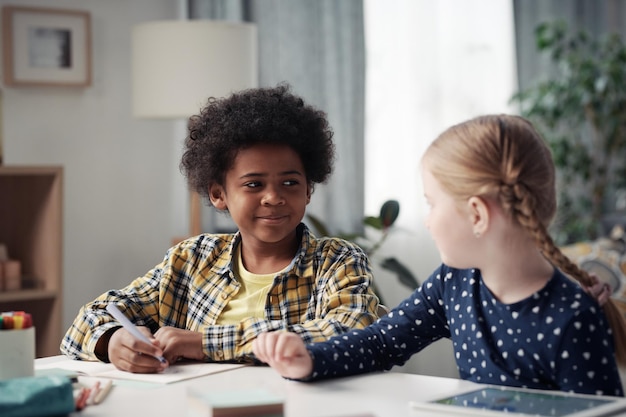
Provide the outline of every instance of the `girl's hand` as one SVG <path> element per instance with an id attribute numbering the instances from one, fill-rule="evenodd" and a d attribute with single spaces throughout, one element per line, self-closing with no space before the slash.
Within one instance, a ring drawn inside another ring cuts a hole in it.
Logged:
<path id="1" fill-rule="evenodd" d="M 257 359 L 258 359 L 274 368 L 279 374 L 286 378 L 299 379 L 307 377 L 313 372 L 313 361 L 303 341 L 297 334 L 288 332 L 278 331 L 274 332 L 268 332 L 259 334 L 253 342 L 253 351 Z"/>
<path id="2" fill-rule="evenodd" d="M 205 360 L 205 355 L 202 346 L 202 333 L 192 331 L 173 327 L 162 327 L 156 332 L 154 336 L 163 350 L 164 356 L 168 362 L 173 364 L 182 358 L 197 360 Z"/>
<path id="3" fill-rule="evenodd" d="M 154 342 L 149 344 L 139 340 L 134 336 L 123 328 L 120 328 L 112 334 L 108 342 L 107 350 L 110 361 L 120 370 L 136 373 L 154 373 L 159 372 L 166 368 L 170 364 L 163 364 L 154 356 L 161 356 L 163 352 L 157 340 L 154 339 L 149 329 L 141 326 L 137 328 Z"/>

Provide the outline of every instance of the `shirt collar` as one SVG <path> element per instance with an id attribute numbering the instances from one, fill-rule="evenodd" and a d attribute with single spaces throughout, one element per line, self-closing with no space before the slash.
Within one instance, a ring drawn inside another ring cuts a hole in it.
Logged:
<path id="1" fill-rule="evenodd" d="M 304 223 L 300 223 L 297 227 L 297 235 L 301 237 L 301 241 L 300 246 L 286 272 L 289 276 L 294 275 L 301 277 L 312 277 L 314 269 L 313 266 L 314 256 L 317 246 L 317 239 L 311 233 L 309 229 Z M 238 230 L 233 236 L 225 252 L 230 261 L 224 263 L 222 267 L 217 269 L 215 272 L 221 275 L 227 275 L 234 279 L 234 267 L 233 263 L 235 259 L 234 255 L 236 248 L 241 242 L 241 234 Z"/>

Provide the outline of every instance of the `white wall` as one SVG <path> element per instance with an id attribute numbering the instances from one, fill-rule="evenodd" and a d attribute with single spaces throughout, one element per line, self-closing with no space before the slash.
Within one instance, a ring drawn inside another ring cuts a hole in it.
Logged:
<path id="1" fill-rule="evenodd" d="M 401 207 L 396 229 L 379 252 L 379 257 L 394 256 L 403 262 L 421 281 L 427 278 L 440 262 L 439 255 L 423 223 L 426 208 L 419 173 L 419 159 L 430 142 L 445 128 L 480 114 L 510 112 L 508 102 L 516 87 L 514 34 L 512 2 L 499 0 L 393 0 L 365 0 L 367 66 L 365 207 L 368 214 L 377 214 L 380 206 L 387 199 L 398 199 Z M 416 355 L 399 371 L 448 376 L 457 376 L 451 343 L 443 339 Z M 386 303 L 393 307 L 408 295 L 411 291 L 395 282 L 395 276 L 378 268 L 374 274 Z"/>
<path id="2" fill-rule="evenodd" d="M 36 6 L 88 10 L 92 19 L 93 85 L 87 88 L 31 87 L 2 87 L 3 105 L 3 132 L 5 164 L 56 164 L 64 166 L 64 327 L 68 327 L 82 305 L 108 289 L 122 287 L 160 261 L 174 236 L 184 234 L 187 229 L 184 213 L 186 202 L 177 190 L 176 181 L 183 181 L 177 167 L 181 142 L 176 140 L 174 134 L 181 138 L 180 122 L 140 120 L 131 118 L 130 42 L 132 26 L 143 21 L 178 18 L 177 2 L 170 0 L 54 0 L 30 0 L 14 1 L 0 0 L 0 5 Z"/>

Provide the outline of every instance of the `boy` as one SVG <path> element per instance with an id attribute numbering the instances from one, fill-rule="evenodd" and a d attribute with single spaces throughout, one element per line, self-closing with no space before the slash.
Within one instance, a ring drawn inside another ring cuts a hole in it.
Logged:
<path id="1" fill-rule="evenodd" d="M 182 358 L 212 361 L 246 361 L 251 358 L 253 341 L 260 332 L 286 330 L 297 333 L 306 342 L 321 341 L 350 329 L 365 327 L 377 318 L 378 299 L 371 290 L 371 268 L 366 255 L 358 246 L 337 238 L 315 238 L 302 221 L 315 184 L 325 182 L 331 173 L 334 156 L 333 135 L 323 112 L 305 104 L 301 98 L 290 93 L 288 84 L 274 88 L 250 89 L 220 100 L 211 98 L 200 114 L 190 117 L 181 168 L 191 188 L 209 200 L 216 209 L 228 212 L 239 229 L 235 234 L 203 234 L 186 240 L 170 249 L 161 263 L 123 289 L 109 291 L 83 307 L 62 341 L 61 351 L 74 359 L 110 361 L 119 369 L 134 372 L 158 372 Z M 152 344 L 141 342 L 120 326 L 106 311 L 106 304 L 114 304 L 152 340 Z M 165 356 L 166 363 L 159 362 L 154 356 Z"/>

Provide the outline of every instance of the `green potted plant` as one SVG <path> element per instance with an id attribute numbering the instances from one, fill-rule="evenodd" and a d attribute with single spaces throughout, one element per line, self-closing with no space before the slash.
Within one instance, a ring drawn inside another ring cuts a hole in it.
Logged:
<path id="1" fill-rule="evenodd" d="M 597 238 L 602 232 L 602 221 L 613 209 L 615 202 L 613 196 L 626 185 L 626 48 L 618 35 L 614 34 L 595 39 L 583 30 L 571 35 L 564 20 L 540 24 L 535 30 L 536 42 L 538 50 L 549 55 L 555 67 L 549 78 L 515 94 L 512 101 L 519 103 L 521 113 L 535 125 L 550 144 L 556 165 L 559 188 L 559 213 L 553 227 L 556 243 L 563 244 Z"/>
<path id="2" fill-rule="evenodd" d="M 373 240 L 364 233 L 338 233 L 332 234 L 321 219 L 311 214 L 307 214 L 308 222 L 315 233 L 321 236 L 336 236 L 354 242 L 363 248 L 372 261 L 374 259 L 374 255 L 377 251 L 387 239 L 399 214 L 399 202 L 395 200 L 388 200 L 382 205 L 378 216 L 368 216 L 364 217 L 363 222 L 366 228 L 374 229 L 376 238 Z M 394 257 L 385 257 L 380 262 L 380 266 L 394 273 L 400 283 L 412 290 L 416 289 L 419 285 L 419 281 L 404 264 Z M 374 290 L 382 304 L 385 304 L 375 283 L 373 282 Z"/>

